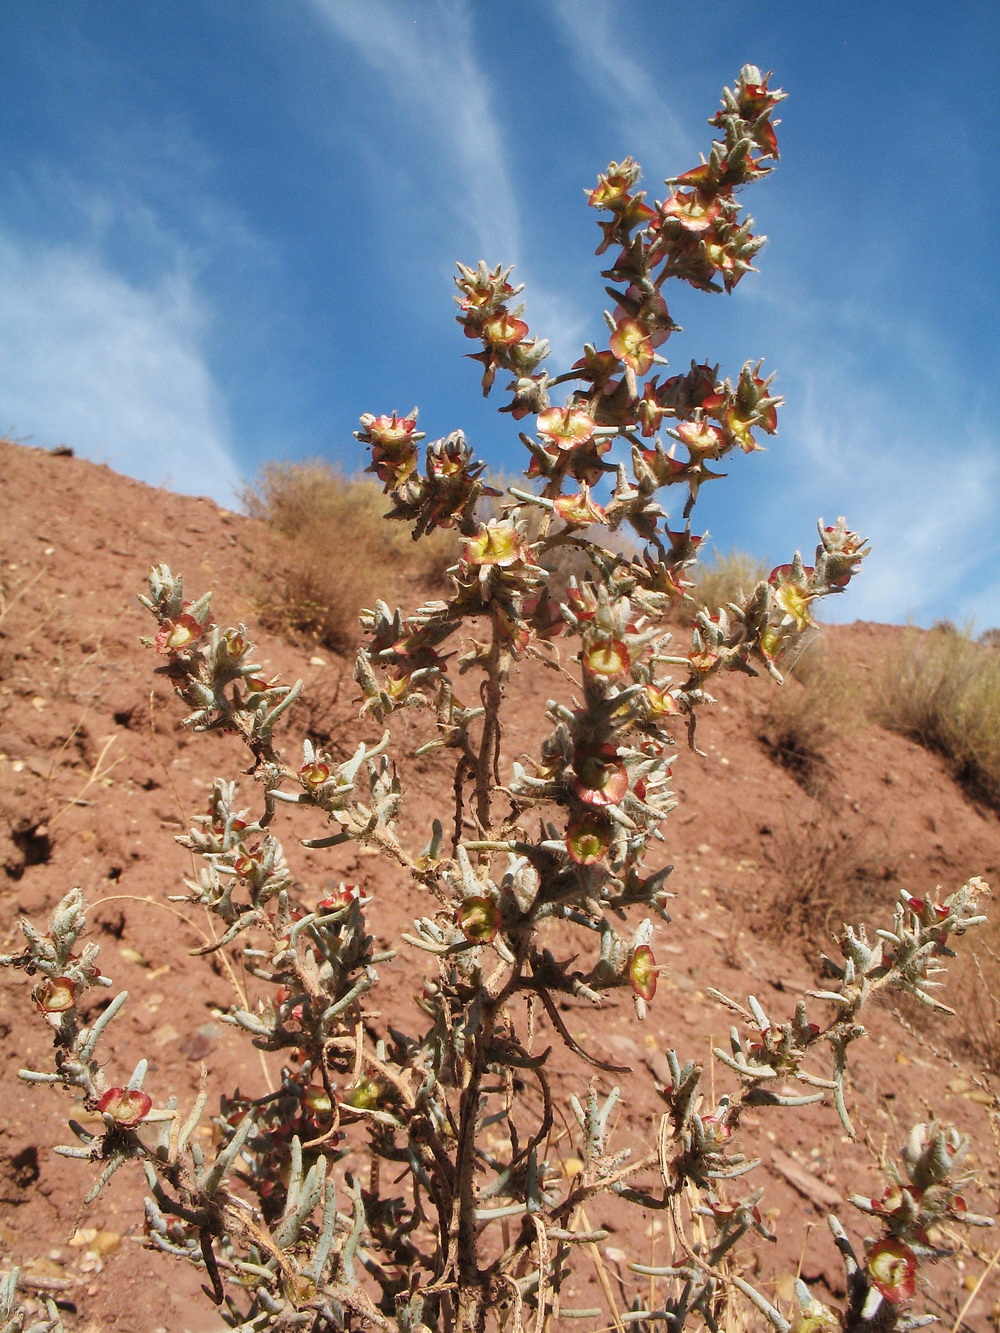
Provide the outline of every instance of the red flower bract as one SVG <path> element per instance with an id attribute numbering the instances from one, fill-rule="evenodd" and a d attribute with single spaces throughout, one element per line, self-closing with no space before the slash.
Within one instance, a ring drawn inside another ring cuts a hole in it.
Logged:
<path id="1" fill-rule="evenodd" d="M 585 670 L 595 675 L 610 678 L 622 675 L 630 669 L 631 659 L 626 644 L 620 639 L 599 641 L 581 654 L 581 662 Z"/>
<path id="2" fill-rule="evenodd" d="M 726 441 L 723 431 L 707 422 L 686 421 L 677 426 L 677 434 L 693 454 L 716 457 Z"/>
<path id="3" fill-rule="evenodd" d="M 550 407 L 540 414 L 537 421 L 537 430 L 540 435 L 564 449 L 585 443 L 593 437 L 596 423 L 584 409 L 568 407 Z"/>
<path id="4" fill-rule="evenodd" d="M 573 790 L 580 800 L 592 806 L 617 805 L 627 792 L 629 784 L 627 771 L 624 764 L 619 760 L 616 747 L 604 744 L 596 753 L 586 753 L 578 756 L 574 762 L 576 776 L 573 782 Z"/>
<path id="5" fill-rule="evenodd" d="M 654 997 L 657 983 L 657 970 L 653 953 L 649 945 L 640 945 L 633 952 L 629 962 L 628 973 L 631 986 L 636 995 L 648 1002 Z"/>
<path id="6" fill-rule="evenodd" d="M 567 830 L 565 842 L 571 860 L 577 865 L 590 865 L 600 860 L 610 848 L 610 837 L 609 830 L 592 817 L 586 817 L 572 824 Z"/>
<path id="7" fill-rule="evenodd" d="M 372 443 L 390 452 L 397 452 L 402 445 L 408 444 L 416 428 L 416 416 L 399 418 L 394 410 L 391 415 L 368 419 L 367 417 L 362 419 Z"/>
<path id="8" fill-rule="evenodd" d="M 490 900 L 484 897 L 470 897 L 463 902 L 459 908 L 457 918 L 459 927 L 468 941 L 478 944 L 488 944 L 494 939 L 501 923 L 500 913 L 496 905 Z"/>
<path id="9" fill-rule="evenodd" d="M 487 525 L 481 525 L 477 533 L 465 541 L 462 554 L 463 562 L 470 567 L 483 566 L 507 567 L 528 558 L 520 533 L 512 522 L 501 520 L 491 520 Z"/>
<path id="10" fill-rule="evenodd" d="M 652 367 L 654 356 L 652 338 L 646 326 L 639 320 L 630 318 L 620 321 L 610 339 L 610 348 L 614 354 L 638 375 L 643 375 Z"/>
<path id="11" fill-rule="evenodd" d="M 650 715 L 657 718 L 667 716 L 679 715 L 682 711 L 677 699 L 666 686 L 661 687 L 651 683 L 646 686 L 646 699 Z"/>
<path id="12" fill-rule="evenodd" d="M 184 612 L 173 619 L 165 620 L 161 625 L 154 639 L 156 651 L 162 654 L 180 651 L 189 647 L 199 639 L 206 628 L 189 614 Z"/>
<path id="13" fill-rule="evenodd" d="M 326 1118 L 331 1114 L 333 1107 L 332 1099 L 326 1089 L 319 1085 L 312 1085 L 303 1092 L 303 1103 L 308 1115 L 314 1121 Z"/>
<path id="14" fill-rule="evenodd" d="M 323 762 L 316 761 L 305 765 L 299 770 L 299 777 L 307 791 L 315 791 L 326 783 L 330 776 L 329 766 Z"/>
<path id="15" fill-rule="evenodd" d="M 479 328 L 467 327 L 466 332 L 468 336 L 480 336 L 489 346 L 511 346 L 521 341 L 529 333 L 529 326 L 523 321 L 515 318 L 505 311 L 501 311 L 486 320 Z"/>
<path id="16" fill-rule="evenodd" d="M 45 981 L 35 989 L 33 996 L 36 1006 L 44 1013 L 62 1013 L 72 1008 L 75 1003 L 75 984 L 69 977 L 59 976 Z"/>
<path id="17" fill-rule="evenodd" d="M 613 211 L 622 211 L 631 200 L 630 189 L 636 180 L 633 172 L 626 171 L 621 173 L 610 173 L 599 176 L 598 184 L 588 195 L 588 202 L 591 207 Z"/>
<path id="18" fill-rule="evenodd" d="M 259 866 L 259 861 L 254 853 L 241 846 L 240 850 L 233 863 L 234 872 L 242 878 L 248 878 L 252 876 Z"/>
<path id="19" fill-rule="evenodd" d="M 605 385 L 614 375 L 618 367 L 618 359 L 610 350 L 598 351 L 591 348 L 584 357 L 574 363 L 572 369 L 580 372 L 579 377 L 596 385 Z"/>
<path id="20" fill-rule="evenodd" d="M 121 1087 L 112 1087 L 103 1094 L 98 1103 L 98 1111 L 112 1118 L 121 1128 L 130 1128 L 141 1122 L 151 1110 L 152 1098 L 143 1091 L 135 1089 L 128 1090 Z"/>
<path id="21" fill-rule="evenodd" d="M 708 192 L 694 191 L 676 194 L 662 205 L 660 211 L 663 218 L 672 218 L 687 231 L 694 233 L 705 232 L 721 211 L 721 205 L 718 199 Z"/>
<path id="22" fill-rule="evenodd" d="M 591 497 L 589 487 L 584 486 L 580 492 L 574 495 L 558 497 L 554 502 L 555 511 L 563 521 L 572 526 L 586 526 L 606 520 L 603 508 L 594 502 Z"/>
<path id="23" fill-rule="evenodd" d="M 347 906 L 356 901 L 361 901 L 363 897 L 360 887 L 356 885 L 342 883 L 338 888 L 318 902 L 316 910 L 321 912 L 334 911 L 341 907 Z M 370 901 L 370 897 L 364 897 L 362 905 Z"/>
<path id="24" fill-rule="evenodd" d="M 382 1092 L 382 1087 L 378 1081 L 363 1075 L 359 1080 L 345 1089 L 344 1100 L 345 1104 L 353 1108 L 365 1110 L 377 1108 Z"/>
<path id="25" fill-rule="evenodd" d="M 885 1238 L 874 1245 L 869 1252 L 866 1267 L 872 1283 L 887 1301 L 897 1304 L 912 1297 L 915 1291 L 916 1257 L 913 1251 L 901 1240 L 894 1238 Z"/>

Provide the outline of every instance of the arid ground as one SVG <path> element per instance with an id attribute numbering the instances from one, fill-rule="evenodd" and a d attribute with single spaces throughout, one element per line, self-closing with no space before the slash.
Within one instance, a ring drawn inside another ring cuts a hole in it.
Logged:
<path id="1" fill-rule="evenodd" d="M 85 892 L 104 971 L 131 995 L 104 1053 L 125 1078 L 141 1055 L 151 1059 L 146 1086 L 158 1103 L 174 1092 L 187 1105 L 204 1077 L 212 1089 L 263 1090 L 277 1071 L 219 1019 L 234 999 L 223 971 L 189 955 L 208 927 L 200 910 L 167 902 L 193 870 L 191 856 L 173 841 L 206 806 L 213 775 L 232 777 L 248 765 L 233 738 L 195 736 L 178 726 L 184 711 L 139 640 L 153 624 L 136 600 L 151 564 L 163 561 L 184 575 L 191 596 L 212 587 L 219 621 L 255 623 L 253 559 L 265 539 L 259 524 L 205 501 L 158 491 L 71 456 L 2 442 L 0 471 L 0 951 L 17 950 L 21 916 L 39 922 L 72 885 Z M 1000 819 L 955 782 L 946 760 L 857 716 L 833 729 L 806 775 L 765 744 L 771 682 L 729 678 L 698 731 L 705 758 L 680 748 L 673 772 L 680 805 L 666 824 L 665 858 L 673 864 L 671 922 L 657 927 L 655 954 L 667 965 L 643 1029 L 627 1001 L 565 1011 L 566 1025 L 593 1054 L 634 1068 L 624 1080 L 620 1135 L 649 1143 L 662 1107 L 653 1082 L 668 1047 L 697 1060 L 726 1038 L 730 1016 L 705 994 L 709 984 L 744 1002 L 750 992 L 783 1020 L 800 993 L 818 983 L 813 964 L 850 903 L 873 925 L 889 924 L 896 893 L 950 892 L 974 874 L 1000 885 Z M 823 1218 L 835 1208 L 853 1237 L 864 1237 L 866 1219 L 845 1202 L 847 1194 L 881 1194 L 879 1158 L 894 1157 L 909 1125 L 935 1116 L 972 1135 L 979 1189 L 970 1192 L 970 1209 L 995 1211 L 998 1192 L 998 1104 L 986 1062 L 1000 1051 L 997 1004 L 981 989 L 973 962 L 962 959 L 945 992 L 960 1011 L 954 1020 L 884 1009 L 870 1015 L 870 1036 L 856 1046 L 849 1101 L 862 1139 L 847 1141 L 831 1107 L 765 1113 L 744 1119 L 746 1150 L 761 1157 L 762 1215 L 779 1239 L 746 1255 L 753 1278 L 769 1295 L 786 1300 L 791 1276 L 800 1270 L 822 1300 L 843 1292 L 842 1273 Z M 25 974 L 4 970 L 0 1014 L 0 1267 L 20 1262 L 29 1289 L 58 1297 L 68 1329 L 100 1333 L 206 1333 L 221 1327 L 195 1273 L 143 1247 L 142 1183 L 123 1171 L 96 1204 L 80 1211 L 94 1168 L 53 1154 L 52 1145 L 71 1141 L 72 1102 L 59 1087 L 28 1087 L 16 1077 L 21 1067 L 49 1067 L 51 1032 L 31 1005 Z M 289 749 L 306 730 L 344 755 L 377 728 L 359 717 L 351 662 L 323 649 L 253 632 L 267 674 L 305 681 L 305 699 L 288 720 Z M 387 945 L 428 908 L 397 870 L 353 849 L 306 853 L 295 841 L 323 830 L 278 828 L 306 898 L 346 879 L 373 895 L 369 919 Z M 580 1256 L 579 1303 L 606 1305 L 602 1277 L 623 1309 L 641 1281 L 626 1269 L 627 1259 L 666 1264 L 674 1257 L 658 1219 L 597 1200 L 588 1220 L 613 1231 L 598 1253 Z M 922 1297 L 947 1329 L 995 1330 L 1000 1326 L 998 1269 L 987 1276 L 959 1326 L 954 1322 L 997 1246 L 996 1232 L 979 1232 Z M 408 794 L 404 829 L 421 846 L 435 814 L 449 807 L 450 776 L 437 758 L 408 759 L 429 723 L 418 715 L 399 724 L 395 741 Z M 825 662 L 864 689 L 904 630 L 857 622 L 824 631 Z M 552 678 L 534 664 L 514 678 L 517 708 L 505 743 L 515 756 L 541 736 Z M 405 954 L 387 969 L 382 1014 L 403 1024 L 425 960 Z M 558 1093 L 584 1089 L 592 1072 L 561 1048 L 554 1055 Z"/>

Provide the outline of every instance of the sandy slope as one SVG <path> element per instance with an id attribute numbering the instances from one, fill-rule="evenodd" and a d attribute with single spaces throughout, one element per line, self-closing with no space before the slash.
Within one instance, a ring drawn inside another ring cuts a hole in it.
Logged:
<path id="1" fill-rule="evenodd" d="M 212 586 L 220 619 L 253 621 L 246 556 L 261 540 L 254 523 L 203 500 L 172 496 L 74 458 L 5 443 L 0 444 L 0 949 L 16 948 L 18 916 L 40 917 L 75 883 L 88 895 L 105 971 L 132 996 L 107 1053 L 126 1075 L 140 1054 L 152 1058 L 147 1087 L 159 1101 L 172 1091 L 189 1101 L 204 1069 L 212 1086 L 263 1088 L 260 1058 L 239 1045 L 216 1017 L 232 1000 L 226 978 L 187 955 L 204 923 L 170 914 L 163 905 L 192 864 L 173 839 L 205 805 L 213 774 L 233 775 L 247 764 L 230 739 L 190 737 L 176 727 L 182 711 L 137 639 L 150 628 L 135 599 L 150 564 L 162 560 L 184 573 L 192 595 Z M 669 1046 L 698 1059 L 728 1030 L 728 1016 L 705 997 L 708 983 L 742 999 L 752 990 L 783 1019 L 813 978 L 802 938 L 764 933 L 776 898 L 819 847 L 870 904 L 870 918 L 888 919 L 896 889 L 949 891 L 973 873 L 1000 883 L 1000 822 L 955 787 L 942 760 L 889 733 L 861 724 L 831 745 L 826 787 L 813 797 L 772 761 L 756 737 L 768 684 L 729 680 L 698 736 L 708 757 L 680 753 L 673 772 L 681 805 L 669 821 L 665 853 L 673 864 L 674 921 L 658 929 L 657 957 L 669 963 L 643 1032 L 627 1004 L 565 1014 L 569 1027 L 595 1054 L 636 1067 L 626 1086 L 621 1132 L 647 1142 L 660 1107 L 648 1069 Z M 194 1275 L 143 1249 L 140 1193 L 121 1181 L 79 1218 L 89 1168 L 52 1155 L 51 1144 L 67 1141 L 68 1100 L 57 1088 L 30 1091 L 13 1076 L 19 1066 L 47 1060 L 47 1030 L 30 1006 L 24 975 L 4 973 L 0 1033 L 6 1075 L 0 1087 L 0 1248 L 75 1307 L 68 1327 L 134 1333 L 216 1327 Z M 763 1212 L 781 1238 L 758 1257 L 761 1283 L 803 1267 L 821 1297 L 840 1277 L 821 1216 L 844 1193 L 879 1189 L 875 1155 L 895 1152 L 906 1125 L 933 1112 L 974 1134 L 983 1192 L 996 1198 L 997 1167 L 986 1097 L 955 1043 L 979 1018 L 965 1003 L 962 1019 L 901 1033 L 888 1013 L 876 1013 L 855 1067 L 852 1096 L 870 1141 L 851 1145 L 826 1107 L 746 1119 L 747 1149 L 762 1156 Z M 308 699 L 289 728 L 329 735 L 346 748 L 373 728 L 358 723 L 348 665 L 326 652 L 314 654 L 256 634 L 268 674 L 305 678 Z M 374 892 L 371 921 L 388 943 L 425 905 L 395 871 L 351 850 L 303 855 L 288 838 L 305 897 L 345 877 Z M 667 1263 L 671 1257 L 654 1218 L 629 1216 L 611 1205 L 595 1205 L 590 1221 L 614 1227 L 610 1253 Z M 447 798 L 449 774 L 434 761 L 405 761 L 408 828 L 416 845 Z M 552 679 L 525 668 L 514 681 L 517 702 L 508 742 L 515 753 L 537 740 Z M 857 623 L 827 632 L 831 652 L 861 673 L 874 667 L 901 631 Z M 398 1022 L 418 979 L 417 964 L 407 957 L 381 1002 Z M 987 1330 L 998 1290 L 987 1286 L 962 1327 Z M 560 1051 L 556 1084 L 581 1089 L 590 1073 Z M 931 1297 L 954 1315 L 963 1293 L 944 1277 Z M 419 718 L 401 727 L 396 750 L 404 756 L 422 734 Z M 955 1066 L 937 1062 L 927 1044 L 959 1051 Z M 844 1204 L 840 1213 L 855 1235 L 864 1235 L 863 1219 Z M 580 1277 L 580 1296 L 595 1289 L 590 1268 Z M 967 1256 L 965 1273 L 977 1275 L 983 1265 Z"/>

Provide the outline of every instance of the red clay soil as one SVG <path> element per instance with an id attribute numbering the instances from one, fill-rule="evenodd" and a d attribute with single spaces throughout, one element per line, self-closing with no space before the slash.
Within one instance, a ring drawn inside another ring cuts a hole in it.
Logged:
<path id="1" fill-rule="evenodd" d="M 153 622 L 135 600 L 151 564 L 164 561 L 184 575 L 191 596 L 212 587 L 219 620 L 254 624 L 250 556 L 263 540 L 257 524 L 205 501 L 156 490 L 70 456 L 0 442 L 0 951 L 18 950 L 20 917 L 39 922 L 72 885 L 84 889 L 104 971 L 132 996 L 104 1046 L 109 1065 L 126 1076 L 141 1055 L 151 1058 L 146 1087 L 160 1104 L 171 1092 L 188 1104 L 204 1074 L 211 1089 L 264 1090 L 264 1058 L 218 1019 L 234 999 L 225 974 L 188 955 L 204 925 L 192 909 L 168 910 L 193 862 L 173 840 L 206 805 L 213 775 L 234 776 L 247 762 L 233 738 L 193 736 L 177 726 L 183 711 L 139 641 Z M 760 743 L 760 715 L 772 685 L 729 678 L 698 732 L 707 758 L 682 750 L 673 768 L 679 806 L 666 824 L 673 922 L 657 927 L 656 957 L 669 963 L 643 1029 L 628 1002 L 566 1011 L 567 1026 L 596 1056 L 635 1067 L 623 1083 L 622 1138 L 649 1144 L 661 1107 L 651 1073 L 669 1047 L 702 1060 L 729 1032 L 728 1014 L 705 995 L 709 984 L 743 1001 L 751 991 L 781 1020 L 816 979 L 810 963 L 830 937 L 804 940 L 795 913 L 795 884 L 820 865 L 835 899 L 853 893 L 870 923 L 888 924 L 897 890 L 950 892 L 975 873 L 1000 884 L 1000 821 L 955 785 L 944 759 L 866 722 L 857 722 L 831 742 L 811 794 Z M 948 991 L 963 998 L 956 1020 L 875 1011 L 854 1060 L 850 1100 L 863 1139 L 850 1143 L 829 1106 L 744 1117 L 746 1151 L 761 1157 L 762 1215 L 780 1239 L 746 1254 L 747 1272 L 787 1309 L 788 1278 L 800 1268 L 821 1299 L 842 1293 L 842 1274 L 823 1219 L 834 1208 L 856 1239 L 866 1235 L 865 1219 L 843 1199 L 882 1191 L 877 1158 L 896 1155 L 908 1126 L 936 1115 L 972 1135 L 979 1189 L 970 1192 L 969 1208 L 993 1212 L 998 1189 L 997 1103 L 971 1046 L 1000 1048 L 995 1006 L 974 996 L 968 964 Z M 24 974 L 4 969 L 0 1017 L 0 1269 L 19 1262 L 29 1283 L 60 1298 L 68 1330 L 208 1333 L 222 1327 L 193 1270 L 143 1247 L 142 1184 L 122 1171 L 94 1206 L 80 1211 L 92 1167 L 54 1155 L 51 1145 L 73 1141 L 66 1120 L 75 1112 L 61 1088 L 25 1086 L 16 1069 L 48 1066 L 49 1030 L 33 1011 Z M 287 735 L 327 736 L 346 753 L 376 728 L 358 721 L 349 661 L 254 633 L 268 675 L 305 679 L 305 702 L 292 717 Z M 294 828 L 285 846 L 306 897 L 347 878 L 374 895 L 368 922 L 386 945 L 429 907 L 393 867 L 354 849 L 305 853 L 294 841 L 317 830 Z M 600 1257 L 621 1309 L 641 1286 L 624 1262 L 675 1260 L 658 1219 L 597 1199 L 588 1220 L 613 1230 Z M 449 804 L 450 779 L 443 763 L 405 758 L 422 736 L 422 718 L 398 726 L 395 751 L 403 757 L 407 836 L 422 846 L 434 815 Z M 956 1265 L 941 1266 L 923 1299 L 949 1330 L 996 1246 L 995 1233 L 973 1232 Z M 863 678 L 899 640 L 898 628 L 858 623 L 825 631 L 830 658 Z M 544 731 L 543 702 L 556 687 L 553 676 L 526 667 L 516 679 L 508 752 L 529 748 Z M 406 953 L 381 1000 L 402 1023 L 423 967 Z M 969 1332 L 1000 1328 L 995 1268 L 958 1327 Z M 557 1092 L 584 1091 L 592 1071 L 561 1050 L 554 1073 Z M 590 1255 L 567 1302 L 608 1308 Z"/>

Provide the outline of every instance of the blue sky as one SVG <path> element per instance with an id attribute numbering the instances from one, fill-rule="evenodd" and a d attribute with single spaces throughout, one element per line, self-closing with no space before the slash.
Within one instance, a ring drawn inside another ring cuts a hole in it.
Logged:
<path id="1" fill-rule="evenodd" d="M 553 370 L 566 369 L 586 339 L 605 339 L 596 219 L 583 197 L 611 158 L 637 157 L 651 196 L 664 197 L 663 178 L 693 165 L 712 138 L 705 121 L 744 61 L 769 69 L 784 90 L 779 170 L 744 196 L 769 245 L 731 298 L 679 291 L 667 298 L 682 332 L 661 349 L 676 369 L 707 359 L 734 376 L 744 360 L 762 358 L 787 400 L 767 453 L 729 459 L 729 481 L 704 488 L 694 519 L 720 549 L 744 548 L 776 563 L 813 547 L 815 518 L 843 515 L 875 545 L 866 573 L 829 612 L 831 618 L 1000 623 L 1000 445 L 994 401 L 998 378 L 996 242 L 998 24 L 992 3 L 761 3 L 745 0 L 229 0 L 45 0 L 9 0 L 0 13 L 0 431 L 48 448 L 59 443 L 146 481 L 232 503 L 235 488 L 264 461 L 321 455 L 354 470 L 363 460 L 351 433 L 361 412 L 419 409 L 431 439 L 460 426 L 494 467 L 521 467 L 516 427 L 482 396 L 452 304 L 454 260 L 516 263 L 533 332 L 553 340 Z"/>

